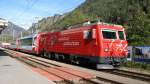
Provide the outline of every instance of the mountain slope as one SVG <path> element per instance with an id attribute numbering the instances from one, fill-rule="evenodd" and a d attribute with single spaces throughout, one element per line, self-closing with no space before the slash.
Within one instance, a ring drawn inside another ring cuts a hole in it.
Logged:
<path id="1" fill-rule="evenodd" d="M 68 26 L 73 25 L 80 23 L 81 23 L 87 20 L 91 20 L 99 18 L 103 19 L 103 21 L 110 23 L 118 24 L 122 25 L 126 28 L 127 34 L 127 38 L 130 46 L 131 45 L 150 45 L 150 0 L 87 0 L 74 10 L 69 13 L 62 18 L 53 23 L 54 22 L 49 21 L 49 19 L 43 19 L 40 23 L 39 21 L 38 25 L 44 25 L 37 28 L 42 31 L 58 31 L 64 29 Z"/>
<path id="2" fill-rule="evenodd" d="M 3 30 L 1 35 L 0 36 L 0 41 L 4 41 L 9 42 L 12 40 L 13 40 L 13 35 L 14 35 L 14 39 L 15 38 L 21 35 L 21 32 L 25 32 L 25 29 L 22 28 L 16 25 L 11 22 L 9 22 L 8 25 L 8 27 Z M 13 34 L 13 33 L 14 33 L 14 34 Z"/>
<path id="3" fill-rule="evenodd" d="M 55 15 L 50 17 L 44 18 L 41 20 L 37 22 L 39 23 L 33 23 L 32 26 L 28 29 L 28 33 L 30 30 L 30 33 L 33 32 L 37 31 L 35 30 L 42 31 L 52 31 L 51 28 L 51 26 L 57 22 L 58 21 L 59 21 L 64 18 L 67 14 L 67 13 L 63 15 L 59 15 L 57 14 Z"/>
<path id="4" fill-rule="evenodd" d="M 86 2 L 85 2 L 61 20 L 54 24 L 52 27 L 54 29 L 60 28 L 60 29 L 67 25 L 72 25 L 83 22 L 84 20 L 89 19 L 97 19 L 97 17 L 103 18 L 102 19 L 106 22 L 113 23 L 122 25 L 126 28 L 127 34 L 127 38 L 130 46 L 131 45 L 150 45 L 150 0 L 86 0 Z"/>

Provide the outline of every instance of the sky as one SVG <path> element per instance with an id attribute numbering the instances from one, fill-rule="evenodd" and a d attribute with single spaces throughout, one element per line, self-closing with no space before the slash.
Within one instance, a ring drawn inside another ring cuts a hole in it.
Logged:
<path id="1" fill-rule="evenodd" d="M 26 29 L 28 29 L 32 24 L 45 17 L 52 16 L 56 14 L 61 14 L 72 11 L 74 9 L 79 6 L 79 5 L 85 1 L 86 0 L 0 0 L 0 18 L 3 18 L 16 24 L 17 25 L 18 25 Z"/>

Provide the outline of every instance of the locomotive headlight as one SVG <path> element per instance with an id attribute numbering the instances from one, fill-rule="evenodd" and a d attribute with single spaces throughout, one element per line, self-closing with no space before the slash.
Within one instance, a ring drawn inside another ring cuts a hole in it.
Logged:
<path id="1" fill-rule="evenodd" d="M 107 48 L 105 48 L 104 51 L 107 52 L 110 50 Z"/>
<path id="2" fill-rule="evenodd" d="M 123 50 L 126 52 L 129 50 L 125 49 Z"/>

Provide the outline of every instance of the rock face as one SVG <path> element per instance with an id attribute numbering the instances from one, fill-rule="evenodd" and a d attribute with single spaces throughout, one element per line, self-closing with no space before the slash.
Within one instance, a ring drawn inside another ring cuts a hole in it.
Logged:
<path id="1" fill-rule="evenodd" d="M 59 21 L 64 18 L 65 14 L 63 15 L 55 15 L 50 17 L 44 18 L 37 23 L 33 23 L 31 27 L 30 27 L 28 31 L 33 31 L 34 33 L 37 28 L 38 30 L 39 31 L 46 31 L 51 30 L 51 26 L 58 21 Z"/>
<path id="2" fill-rule="evenodd" d="M 22 33 L 20 32 L 25 32 L 25 29 L 22 28 L 16 25 L 11 22 L 8 22 L 8 27 L 3 30 L 2 33 L 2 34 L 6 34 L 12 36 L 14 32 L 14 36 L 16 37 L 20 35 Z"/>

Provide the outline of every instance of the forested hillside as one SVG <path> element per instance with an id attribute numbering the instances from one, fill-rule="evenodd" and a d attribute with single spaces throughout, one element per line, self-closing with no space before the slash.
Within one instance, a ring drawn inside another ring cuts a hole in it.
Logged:
<path id="1" fill-rule="evenodd" d="M 150 0 L 86 0 L 86 1 L 73 11 L 68 14 L 63 18 L 49 26 L 46 30 L 46 31 L 57 30 L 59 29 L 60 30 L 66 26 L 77 24 L 82 22 L 88 19 L 93 20 L 93 19 L 97 19 L 98 17 L 102 19 L 106 22 L 118 24 L 122 25 L 126 28 L 127 34 L 127 38 L 130 46 L 131 45 L 150 45 Z"/>

